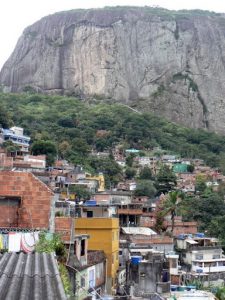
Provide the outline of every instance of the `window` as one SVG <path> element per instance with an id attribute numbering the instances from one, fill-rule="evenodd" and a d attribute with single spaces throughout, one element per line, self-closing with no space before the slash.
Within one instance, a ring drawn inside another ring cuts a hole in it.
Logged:
<path id="1" fill-rule="evenodd" d="M 74 254 L 77 255 L 77 251 L 76 253 L 77 249 L 77 241 L 75 241 L 74 244 Z"/>
<path id="2" fill-rule="evenodd" d="M 93 216 L 93 211 L 87 211 L 87 218 L 92 218 Z"/>
<path id="3" fill-rule="evenodd" d="M 81 240 L 81 256 L 84 256 L 85 254 L 85 239 Z"/>
<path id="4" fill-rule="evenodd" d="M 171 268 L 177 268 L 177 259 L 171 259 Z"/>
<path id="5" fill-rule="evenodd" d="M 211 258 L 216 259 L 220 259 L 220 255 L 218 254 L 216 254 L 211 256 L 213 257 Z"/>
<path id="6" fill-rule="evenodd" d="M 92 270 L 90 270 L 89 273 L 89 286 L 90 288 L 94 288 L 95 284 L 95 273 L 94 269 Z"/>
<path id="7" fill-rule="evenodd" d="M 196 254 L 195 257 L 196 260 L 203 260 L 203 254 Z"/>
<path id="8" fill-rule="evenodd" d="M 83 277 L 81 277 L 81 279 L 80 283 L 81 287 L 85 287 L 85 278 Z"/>

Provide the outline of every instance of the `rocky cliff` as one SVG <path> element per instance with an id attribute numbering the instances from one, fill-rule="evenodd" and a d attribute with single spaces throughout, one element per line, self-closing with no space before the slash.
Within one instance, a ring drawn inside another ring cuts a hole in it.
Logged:
<path id="1" fill-rule="evenodd" d="M 5 91 L 17 92 L 31 88 L 41 92 L 49 93 L 72 94 L 86 96 L 94 96 L 99 99 L 109 98 L 160 114 L 173 121 L 195 128 L 204 128 L 225 134 L 225 16 L 218 14 L 199 11 L 189 11 L 171 12 L 163 9 L 143 8 L 124 8 L 118 7 L 95 10 L 76 10 L 54 14 L 46 17 L 25 29 L 17 44 L 13 53 L 3 67 L 0 74 L 0 81 Z"/>

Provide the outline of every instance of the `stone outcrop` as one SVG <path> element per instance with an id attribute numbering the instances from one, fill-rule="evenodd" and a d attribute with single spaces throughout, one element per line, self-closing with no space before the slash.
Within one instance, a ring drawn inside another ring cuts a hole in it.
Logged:
<path id="1" fill-rule="evenodd" d="M 99 99 L 114 99 L 144 110 L 148 109 L 173 121 L 195 128 L 204 128 L 225 134 L 225 19 L 224 15 L 197 11 L 171 12 L 163 9 L 143 8 L 118 8 L 112 8 L 85 10 L 76 10 L 54 14 L 46 17 L 25 29 L 17 44 L 13 53 L 3 67 L 0 74 L 0 81 L 5 91 L 18 92 L 32 88 L 39 92 L 78 95 L 85 97 L 93 96 Z"/>

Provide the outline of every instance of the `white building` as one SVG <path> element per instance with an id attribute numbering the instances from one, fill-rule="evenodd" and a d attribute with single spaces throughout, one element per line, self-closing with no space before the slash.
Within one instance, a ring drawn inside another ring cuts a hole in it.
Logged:
<path id="1" fill-rule="evenodd" d="M 214 273 L 225 272 L 225 256 L 223 255 L 223 251 L 217 239 L 209 237 L 203 237 L 196 236 L 194 237 L 189 237 L 181 239 L 177 238 L 176 244 L 177 248 L 182 252 L 182 258 L 183 262 L 191 267 L 191 272 L 202 273 Z"/>

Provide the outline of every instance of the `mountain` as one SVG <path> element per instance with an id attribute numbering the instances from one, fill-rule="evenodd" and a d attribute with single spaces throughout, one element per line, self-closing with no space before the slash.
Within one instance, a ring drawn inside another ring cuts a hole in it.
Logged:
<path id="1" fill-rule="evenodd" d="M 106 99 L 115 100 L 136 107 L 141 110 L 150 111 L 174 121 L 193 128 L 203 128 L 225 134 L 225 19 L 224 15 L 203 11 L 171 11 L 159 8 L 141 7 L 111 7 L 102 9 L 78 10 L 57 13 L 44 18 L 25 29 L 12 54 L 1 70 L 0 81 L 4 91 L 19 92 L 33 89 L 42 93 L 68 95 L 78 95 L 82 97 L 93 97 L 97 99 Z"/>

